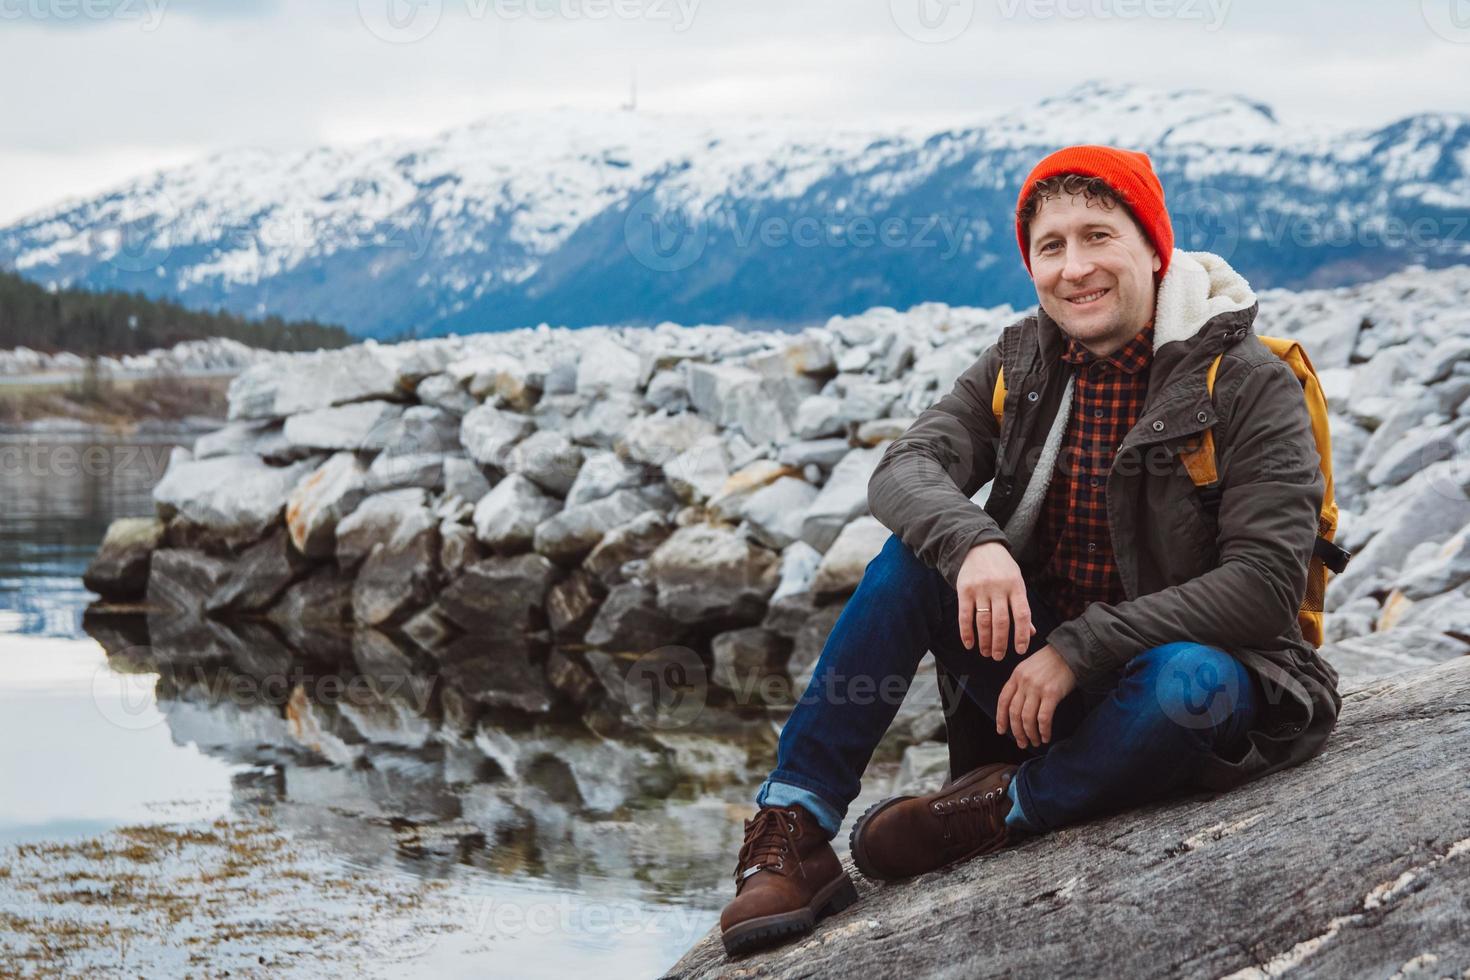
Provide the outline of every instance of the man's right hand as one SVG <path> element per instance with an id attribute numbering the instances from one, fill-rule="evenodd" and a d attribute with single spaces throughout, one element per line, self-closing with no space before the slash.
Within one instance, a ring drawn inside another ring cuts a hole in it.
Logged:
<path id="1" fill-rule="evenodd" d="M 962 641 L 967 648 L 975 648 L 977 637 L 981 654 L 998 661 L 1003 659 L 1007 650 L 1011 624 L 1014 619 L 1017 654 L 1024 654 L 1034 632 L 1024 579 L 1018 566 L 1003 543 L 992 542 L 976 546 L 967 554 L 957 577 L 959 628 Z"/>

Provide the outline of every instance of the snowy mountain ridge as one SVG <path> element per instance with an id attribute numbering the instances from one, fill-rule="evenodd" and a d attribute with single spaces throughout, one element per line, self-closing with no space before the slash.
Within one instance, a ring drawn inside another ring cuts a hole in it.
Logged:
<path id="1" fill-rule="evenodd" d="M 233 150 L 137 180 L 95 198 L 67 201 L 0 230 L 0 264 L 42 283 L 135 289 L 195 305 L 340 322 L 365 335 L 495 330 L 546 322 L 570 324 L 720 321 L 786 328 L 877 305 L 1027 303 L 1031 297 L 1008 220 L 1020 179 L 1040 155 L 1067 142 L 1102 142 L 1149 151 L 1166 186 L 1180 246 L 1224 253 L 1258 286 L 1333 286 L 1372 279 L 1412 264 L 1450 265 L 1470 257 L 1470 115 L 1424 114 L 1372 131 L 1341 132 L 1282 125 L 1269 107 L 1237 95 L 1090 82 L 1022 109 L 988 114 L 962 129 L 862 126 L 787 116 L 708 119 L 572 109 L 502 114 L 425 139 L 394 139 L 292 152 Z M 1433 234 L 1399 247 L 1372 242 L 1385 228 L 1431 221 Z M 1344 243 L 1312 244 L 1299 225 L 1327 226 L 1336 220 L 1349 231 Z M 856 231 L 885 223 L 903 232 L 876 245 L 859 245 Z M 823 230 L 805 242 L 794 233 L 804 219 Z"/>

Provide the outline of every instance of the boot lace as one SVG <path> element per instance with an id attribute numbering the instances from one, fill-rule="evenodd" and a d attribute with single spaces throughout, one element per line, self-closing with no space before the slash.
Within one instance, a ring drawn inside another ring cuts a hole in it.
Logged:
<path id="1" fill-rule="evenodd" d="M 933 803 L 932 810 L 941 817 L 945 842 L 957 849 L 968 849 L 987 839 L 1004 840 L 1008 830 L 1005 818 L 1010 808 L 1010 800 L 1003 787 L 983 793 L 970 794 Z"/>
<path id="2" fill-rule="evenodd" d="M 745 833 L 734 876 L 737 887 L 757 871 L 766 870 L 781 874 L 788 874 L 785 858 L 793 852 L 795 839 L 801 835 L 795 811 L 771 807 L 760 809 L 756 816 L 743 822 Z"/>

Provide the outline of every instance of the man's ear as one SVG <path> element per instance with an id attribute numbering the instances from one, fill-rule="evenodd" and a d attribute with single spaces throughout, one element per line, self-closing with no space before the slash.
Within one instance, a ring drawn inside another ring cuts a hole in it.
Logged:
<path id="1" fill-rule="evenodd" d="M 1158 273 L 1162 266 L 1162 260 L 1156 249 L 1152 251 L 1153 257 L 1153 261 L 1152 265 L 1154 273 Z"/>

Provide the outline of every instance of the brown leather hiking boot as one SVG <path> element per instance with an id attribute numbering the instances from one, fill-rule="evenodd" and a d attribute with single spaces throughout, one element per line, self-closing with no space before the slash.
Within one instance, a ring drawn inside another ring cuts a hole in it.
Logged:
<path id="1" fill-rule="evenodd" d="M 992 763 L 966 773 L 926 796 L 898 796 L 873 805 L 858 819 L 851 833 L 850 848 L 856 868 L 868 878 L 887 880 L 907 878 L 943 868 L 1004 847 L 1011 839 L 1004 819 L 1012 804 L 1005 791 L 1018 766 Z"/>
<path id="2" fill-rule="evenodd" d="M 819 919 L 847 908 L 857 900 L 857 891 L 816 819 L 804 807 L 794 805 L 786 807 L 762 807 L 753 818 L 745 821 L 745 834 L 735 870 L 736 896 L 723 910 L 720 921 L 723 943 L 729 956 L 776 944 L 792 936 L 809 932 Z"/>

